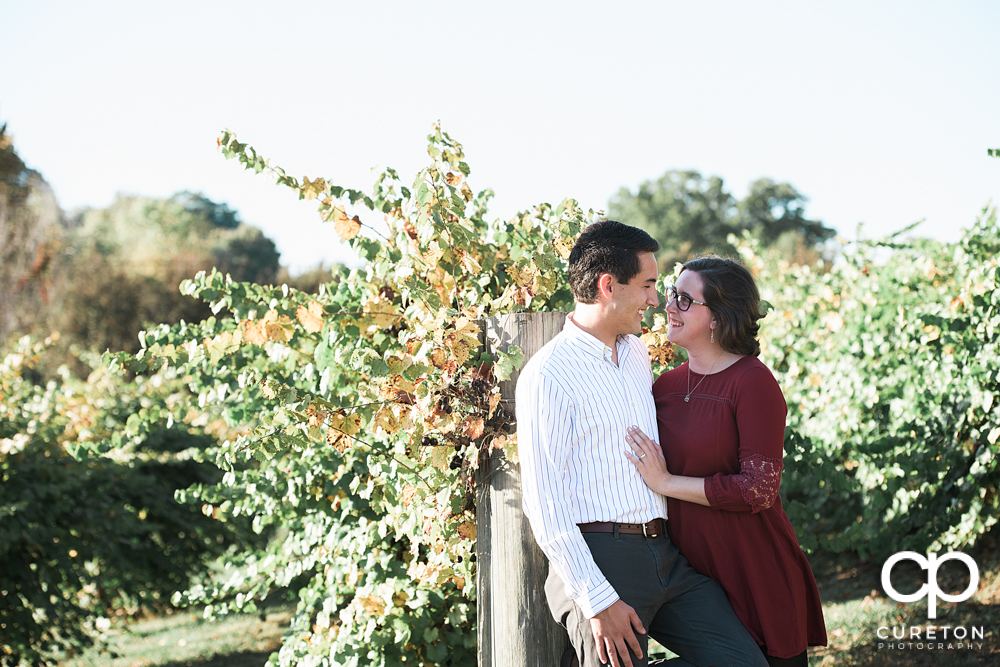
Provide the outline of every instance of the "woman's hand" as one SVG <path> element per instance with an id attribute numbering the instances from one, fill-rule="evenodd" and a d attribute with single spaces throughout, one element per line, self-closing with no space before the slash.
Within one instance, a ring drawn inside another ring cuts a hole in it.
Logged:
<path id="1" fill-rule="evenodd" d="M 634 464 L 648 487 L 655 492 L 667 496 L 666 490 L 672 476 L 667 469 L 664 457 L 660 446 L 649 438 L 637 427 L 631 427 L 627 429 L 626 440 L 633 451 L 626 451 L 625 456 Z"/>

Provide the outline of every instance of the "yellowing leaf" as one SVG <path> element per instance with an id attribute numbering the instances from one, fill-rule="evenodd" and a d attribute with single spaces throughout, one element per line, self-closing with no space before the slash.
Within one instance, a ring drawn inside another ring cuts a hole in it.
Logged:
<path id="1" fill-rule="evenodd" d="M 455 323 L 456 333 L 466 336 L 478 342 L 478 336 L 481 332 L 481 330 L 477 324 L 469 319 L 461 316 Z"/>
<path id="2" fill-rule="evenodd" d="M 460 263 L 463 268 L 466 272 L 475 275 L 482 273 L 482 268 L 480 264 L 471 254 L 462 251 Z"/>
<path id="3" fill-rule="evenodd" d="M 473 440 L 475 440 L 481 437 L 484 431 L 484 419 L 471 416 L 466 419 L 466 420 L 463 426 L 462 434 Z"/>
<path id="4" fill-rule="evenodd" d="M 351 444 L 350 438 L 342 432 L 332 427 L 327 431 L 327 443 L 342 454 L 350 448 Z"/>
<path id="5" fill-rule="evenodd" d="M 411 564 L 407 571 L 408 577 L 422 582 L 435 584 L 439 583 L 441 573 L 445 566 L 444 565 L 422 562 L 414 560 Z"/>
<path id="6" fill-rule="evenodd" d="M 454 298 L 456 287 L 456 280 L 452 274 L 440 266 L 437 266 L 434 271 L 428 274 L 432 286 L 438 294 L 443 304 L 450 304 Z"/>
<path id="7" fill-rule="evenodd" d="M 519 457 L 517 443 L 517 436 L 516 433 L 505 438 L 502 445 L 507 460 L 515 464 L 519 464 Z"/>
<path id="8" fill-rule="evenodd" d="M 316 300 L 309 303 L 308 307 L 300 305 L 296 310 L 296 316 L 308 333 L 315 333 L 321 331 L 323 324 L 323 318 L 324 312 L 322 307 Z"/>
<path id="9" fill-rule="evenodd" d="M 454 356 L 454 360 L 457 366 L 463 365 L 468 359 L 473 348 L 465 338 L 459 338 L 450 342 Z M 478 348 L 478 340 L 476 346 Z"/>
<path id="10" fill-rule="evenodd" d="M 286 342 L 290 340 L 294 329 L 291 319 L 286 315 L 281 315 L 277 320 L 269 322 L 265 322 L 264 326 L 268 339 L 278 342 Z"/>
<path id="11" fill-rule="evenodd" d="M 270 379 L 265 379 L 261 384 L 262 392 L 267 399 L 274 399 L 277 395 L 280 387 L 278 383 Z"/>
<path id="12" fill-rule="evenodd" d="M 477 533 L 476 524 L 468 521 L 466 521 L 458 526 L 458 533 L 463 537 L 470 540 L 475 540 Z"/>
<path id="13" fill-rule="evenodd" d="M 431 353 L 430 357 L 433 364 L 436 367 L 443 370 L 449 369 L 449 365 L 452 364 L 451 359 L 446 351 L 440 348 L 435 348 Z M 453 370 L 453 364 L 451 369 Z"/>
<path id="14" fill-rule="evenodd" d="M 420 255 L 421 260 L 426 264 L 429 269 L 435 269 L 438 263 L 443 256 L 445 251 L 441 248 L 439 243 L 435 240 L 430 242 L 426 251 Z"/>
<path id="15" fill-rule="evenodd" d="M 411 432 L 414 428 L 420 416 L 419 409 L 414 407 L 403 409 L 400 418 L 400 430 L 406 432 Z"/>
<path id="16" fill-rule="evenodd" d="M 665 328 L 659 328 L 652 331 L 643 332 L 640 338 L 646 345 L 652 363 L 664 366 L 674 359 L 675 354 L 673 346 L 668 339 Z"/>
<path id="17" fill-rule="evenodd" d="M 361 224 L 360 219 L 356 215 L 352 218 L 348 217 L 343 208 L 338 206 L 334 210 L 334 227 L 337 234 L 344 240 L 349 240 L 357 236 L 361 229 Z"/>
<path id="18" fill-rule="evenodd" d="M 441 445 L 439 446 L 431 446 L 426 448 L 429 452 L 427 459 L 427 463 L 431 466 L 435 467 L 442 471 L 448 470 L 450 463 L 452 449 L 447 446 Z"/>
<path id="19" fill-rule="evenodd" d="M 379 329 L 385 329 L 390 327 L 397 323 L 402 317 L 397 310 L 389 298 L 378 295 L 374 295 L 368 299 L 363 308 L 364 317 L 358 319 L 359 325 L 363 330 L 373 326 Z"/>
<path id="20" fill-rule="evenodd" d="M 463 175 L 450 172 L 446 174 L 445 180 L 447 184 L 451 186 L 457 186 L 462 183 L 463 179 Z"/>
<path id="21" fill-rule="evenodd" d="M 300 191 L 304 199 L 311 200 L 316 198 L 326 189 L 326 183 L 324 178 L 317 178 L 312 181 L 307 177 L 303 177 Z"/>
<path id="22" fill-rule="evenodd" d="M 386 433 L 391 435 L 397 433 L 400 428 L 400 422 L 398 417 L 390 405 L 383 405 L 375 415 L 373 422 L 376 427 L 381 427 Z"/>
<path id="23" fill-rule="evenodd" d="M 267 336 L 263 322 L 259 321 L 243 320 L 242 325 L 244 339 L 251 344 L 262 345 L 266 342 Z"/>
<path id="24" fill-rule="evenodd" d="M 401 504 L 408 507 L 412 504 L 415 495 L 417 491 L 416 487 L 409 485 L 405 485 L 401 494 L 400 500 Z"/>
<path id="25" fill-rule="evenodd" d="M 489 408 L 488 417 L 492 418 L 495 411 L 501 400 L 501 396 L 500 393 L 492 393 L 489 398 Z"/>
<path id="26" fill-rule="evenodd" d="M 564 260 L 568 260 L 575 242 L 568 237 L 559 236 L 553 240 L 552 244 L 558 255 Z"/>
<path id="27" fill-rule="evenodd" d="M 330 424 L 331 428 L 337 429 L 351 435 L 357 434 L 361 426 L 361 416 L 357 413 L 346 414 L 343 410 L 338 410 L 330 415 Z"/>
<path id="28" fill-rule="evenodd" d="M 310 403 L 306 409 L 307 420 L 310 427 L 314 427 L 322 425 L 329 415 L 329 413 L 321 409 L 314 403 Z"/>
<path id="29" fill-rule="evenodd" d="M 375 596 L 364 596 L 357 599 L 362 608 L 376 616 L 380 616 L 384 615 L 385 607 L 385 602 Z"/>
<path id="30" fill-rule="evenodd" d="M 474 350 L 478 350 L 480 329 L 474 322 L 462 317 L 455 322 L 455 331 L 444 336 L 443 341 L 452 353 L 453 359 L 456 366 L 460 366 L 466 362 Z"/>

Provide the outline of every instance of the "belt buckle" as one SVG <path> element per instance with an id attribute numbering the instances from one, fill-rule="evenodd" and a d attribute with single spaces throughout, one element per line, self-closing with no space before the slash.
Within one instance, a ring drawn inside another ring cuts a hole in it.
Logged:
<path id="1" fill-rule="evenodd" d="M 650 529 L 651 533 L 647 533 L 647 527 L 652 521 L 642 525 L 642 530 L 644 537 L 649 538 L 653 538 L 659 536 L 659 533 L 656 532 L 655 529 Z"/>

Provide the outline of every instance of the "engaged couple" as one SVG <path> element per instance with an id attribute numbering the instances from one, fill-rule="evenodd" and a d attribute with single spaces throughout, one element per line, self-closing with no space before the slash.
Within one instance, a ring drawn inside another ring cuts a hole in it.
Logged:
<path id="1" fill-rule="evenodd" d="M 667 294 L 668 340 L 687 351 L 687 362 L 653 380 L 647 347 L 638 339 L 645 310 L 660 304 L 656 288 L 658 243 L 644 231 L 610 220 L 589 225 L 576 242 L 569 259 L 569 280 L 576 304 L 562 331 L 527 362 L 517 383 L 516 403 L 525 513 L 551 566 L 545 592 L 554 617 L 568 632 L 573 649 L 564 656 L 564 665 L 632 667 L 647 666 L 649 636 L 678 655 L 670 666 L 807 666 L 807 646 L 827 645 L 818 587 L 779 499 L 786 403 L 772 373 L 759 359 L 760 295 L 750 271 L 737 262 L 710 256 L 688 262 Z"/>

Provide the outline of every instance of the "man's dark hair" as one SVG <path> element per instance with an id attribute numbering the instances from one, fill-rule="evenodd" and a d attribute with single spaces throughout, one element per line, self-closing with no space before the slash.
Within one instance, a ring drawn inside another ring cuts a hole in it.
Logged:
<path id="1" fill-rule="evenodd" d="M 640 271 L 639 253 L 656 253 L 660 248 L 659 243 L 643 230 L 610 220 L 601 220 L 588 226 L 576 241 L 569 258 L 569 280 L 571 289 L 576 301 L 587 304 L 596 303 L 598 295 L 597 283 L 601 274 L 609 273 L 619 284 L 628 284 Z"/>
<path id="2" fill-rule="evenodd" d="M 760 346 L 756 336 L 759 330 L 758 320 L 764 317 L 760 310 L 760 295 L 752 274 L 741 262 L 716 256 L 707 256 L 686 262 L 681 271 L 694 271 L 702 278 L 704 299 L 717 321 L 716 337 L 722 349 L 733 354 L 752 356 L 760 356 Z"/>

